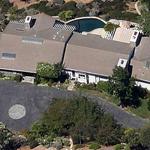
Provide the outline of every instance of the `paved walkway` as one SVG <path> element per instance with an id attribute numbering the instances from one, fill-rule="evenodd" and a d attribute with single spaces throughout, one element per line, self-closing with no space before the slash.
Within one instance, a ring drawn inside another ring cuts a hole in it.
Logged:
<path id="1" fill-rule="evenodd" d="M 27 83 L 18 83 L 11 81 L 0 81 L 0 121 L 5 123 L 8 127 L 15 130 L 19 130 L 29 128 L 33 122 L 40 118 L 42 114 L 47 108 L 48 106 L 51 102 L 53 98 L 69 98 L 74 96 L 85 95 L 85 94 L 69 91 L 54 89 L 55 88 L 40 87 Z M 103 109 L 107 112 L 112 114 L 117 121 L 121 124 L 125 125 L 124 126 L 137 128 L 141 127 L 145 125 L 146 121 L 138 117 L 133 116 L 122 110 L 116 106 L 101 99 L 94 96 L 90 96 L 86 95 L 87 96 L 88 96 L 90 100 L 96 100 L 101 104 Z"/>

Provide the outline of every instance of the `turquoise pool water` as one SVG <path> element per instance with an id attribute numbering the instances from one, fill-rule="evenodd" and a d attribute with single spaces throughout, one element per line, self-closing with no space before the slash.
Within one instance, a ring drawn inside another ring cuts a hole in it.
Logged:
<path id="1" fill-rule="evenodd" d="M 66 24 L 71 25 L 72 25 L 76 27 L 76 31 L 79 32 L 89 32 L 95 29 L 99 28 L 103 28 L 105 25 L 106 24 L 102 21 L 98 19 L 94 18 L 82 18 L 84 19 L 75 20 Z"/>

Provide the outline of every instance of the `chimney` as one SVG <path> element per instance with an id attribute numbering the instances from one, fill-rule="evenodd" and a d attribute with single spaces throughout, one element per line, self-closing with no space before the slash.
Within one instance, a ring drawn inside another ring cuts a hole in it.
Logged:
<path id="1" fill-rule="evenodd" d="M 117 65 L 118 66 L 123 67 L 121 68 L 126 68 L 127 64 L 128 61 L 125 59 L 120 58 Z"/>
<path id="2" fill-rule="evenodd" d="M 130 41 L 130 43 L 134 45 L 135 46 L 137 46 L 137 43 L 139 38 L 140 32 L 135 30 L 132 35 Z"/>
<path id="3" fill-rule="evenodd" d="M 31 28 L 32 18 L 31 16 L 26 16 L 25 21 L 25 27 L 26 29 L 30 29 Z"/>

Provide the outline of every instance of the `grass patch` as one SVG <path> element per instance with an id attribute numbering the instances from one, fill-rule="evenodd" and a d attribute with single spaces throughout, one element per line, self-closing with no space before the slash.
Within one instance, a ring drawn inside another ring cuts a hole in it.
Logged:
<path id="1" fill-rule="evenodd" d="M 135 108 L 129 107 L 128 110 L 129 111 L 137 115 L 138 116 L 139 116 L 146 119 L 150 119 L 150 111 L 148 109 L 148 103 L 147 105 L 148 101 L 149 100 L 144 100 L 146 99 L 142 100 L 141 101 L 141 106 L 140 106 L 137 108 Z"/>
<path id="2" fill-rule="evenodd" d="M 76 88 L 77 91 L 88 93 L 95 96 L 102 98 L 108 101 L 117 105 L 119 104 L 119 100 L 114 96 L 110 95 L 109 94 L 105 92 L 101 92 L 94 90 L 90 90 L 82 88 Z"/>

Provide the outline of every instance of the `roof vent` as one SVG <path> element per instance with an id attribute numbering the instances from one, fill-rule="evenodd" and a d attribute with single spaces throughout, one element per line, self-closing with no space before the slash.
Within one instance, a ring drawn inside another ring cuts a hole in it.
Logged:
<path id="1" fill-rule="evenodd" d="M 25 21 L 25 27 L 26 29 L 30 29 L 32 20 L 32 17 L 30 16 L 26 16 Z"/>
<path id="2" fill-rule="evenodd" d="M 131 37 L 130 42 L 132 42 L 136 43 L 139 35 L 139 31 L 134 31 Z"/>
<path id="3" fill-rule="evenodd" d="M 150 69 L 150 61 L 146 61 L 145 63 L 145 67 L 146 69 Z"/>
<path id="4" fill-rule="evenodd" d="M 117 66 L 119 66 L 123 68 L 125 68 L 127 64 L 127 60 L 125 59 L 119 59 Z"/>

